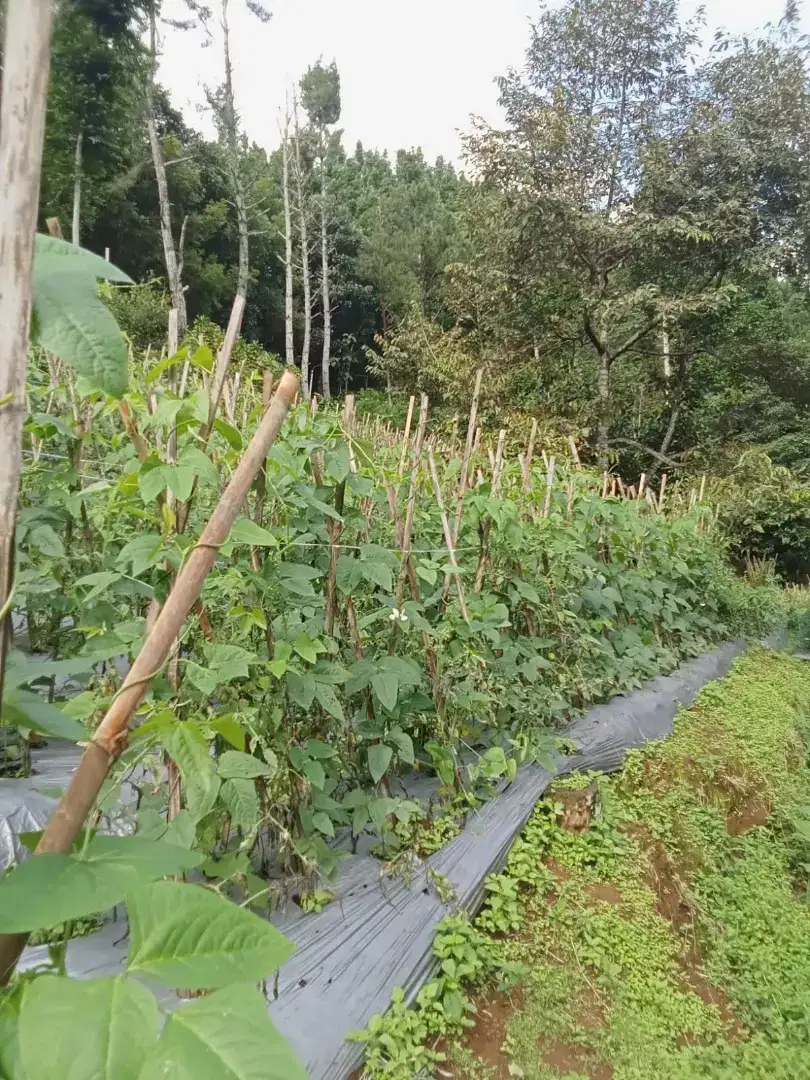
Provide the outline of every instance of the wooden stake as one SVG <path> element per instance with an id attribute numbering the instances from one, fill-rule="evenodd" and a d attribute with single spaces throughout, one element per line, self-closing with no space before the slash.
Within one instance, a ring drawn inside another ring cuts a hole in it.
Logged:
<path id="1" fill-rule="evenodd" d="M 198 600 L 206 578 L 216 559 L 220 547 L 226 540 L 248 490 L 286 418 L 298 385 L 297 376 L 287 371 L 282 379 L 272 404 L 239 464 L 197 543 L 189 554 L 151 631 L 105 716 L 89 742 L 62 798 L 50 817 L 36 850 L 35 857 L 47 853 L 69 853 L 95 803 L 110 768 L 127 746 L 130 724 L 153 679 L 161 670 L 189 612 Z M 28 938 L 28 934 L 0 936 L 0 983 L 7 981 Z"/>
<path id="2" fill-rule="evenodd" d="M 543 513 L 543 518 L 548 518 L 550 513 L 551 502 L 553 486 L 555 475 L 556 457 L 552 455 L 550 459 L 546 480 L 546 486 L 545 499 Z"/>
<path id="3" fill-rule="evenodd" d="M 661 478 L 660 491 L 657 502 L 658 502 L 658 512 L 662 510 L 664 501 L 664 497 L 667 484 L 667 474 L 663 473 Z"/>
<path id="4" fill-rule="evenodd" d="M 567 505 L 566 516 L 569 520 L 572 514 L 574 490 L 573 481 L 569 479 L 567 483 Z"/>
<path id="5" fill-rule="evenodd" d="M 455 571 L 454 575 L 461 612 L 465 622 L 469 624 L 470 620 L 460 574 L 456 558 L 454 542 L 449 522 L 445 508 L 439 478 L 432 451 L 428 450 L 428 457 L 435 495 L 440 512 L 443 530 L 450 564 Z"/>
<path id="6" fill-rule="evenodd" d="M 427 424 L 429 400 L 427 394 L 421 394 L 419 421 L 415 443 L 413 464 L 411 472 L 409 494 L 405 522 L 402 530 L 401 547 L 402 552 L 400 569 L 396 585 L 395 606 L 398 611 L 402 609 L 404 591 L 410 560 L 411 542 L 421 462 Z M 395 619 L 391 623 L 390 654 L 394 652 L 399 621 Z"/>
<path id="7" fill-rule="evenodd" d="M 404 473 L 408 450 L 410 434 L 415 402 L 415 396 L 411 394 L 409 402 L 403 439 L 402 449 L 398 473 L 402 476 Z"/>
<path id="8" fill-rule="evenodd" d="M 601 496 L 603 499 L 607 497 L 607 495 L 609 484 L 609 476 L 607 472 L 603 472 L 603 483 L 602 487 Z"/>
<path id="9" fill-rule="evenodd" d="M 700 492 L 699 490 L 698 502 L 703 504 L 705 491 L 706 481 L 706 476 L 705 474 L 701 476 Z"/>
<path id="10" fill-rule="evenodd" d="M 581 468 L 581 463 L 575 439 L 573 435 L 568 435 L 568 441 L 571 452 L 572 458 L 577 469 Z"/>
<path id="11" fill-rule="evenodd" d="M 342 522 L 330 517 L 327 521 L 327 530 L 330 541 L 330 555 L 325 594 L 325 628 L 327 635 L 333 636 L 338 607 L 336 582 L 337 564 L 340 552 L 340 539 L 342 532 Z M 349 394 L 345 397 L 342 422 L 344 431 L 350 437 L 354 408 L 354 395 Z M 342 517 L 344 510 L 346 478 L 336 486 L 335 497 L 335 511 Z"/>
<path id="12" fill-rule="evenodd" d="M 640 476 L 638 490 L 638 497 L 639 501 L 643 497 L 645 488 L 646 480 L 646 474 L 642 473 Z"/>
<path id="13" fill-rule="evenodd" d="M 532 426 L 523 467 L 523 492 L 525 493 L 529 491 L 531 484 L 531 470 L 538 425 L 537 419 L 533 417 Z"/>

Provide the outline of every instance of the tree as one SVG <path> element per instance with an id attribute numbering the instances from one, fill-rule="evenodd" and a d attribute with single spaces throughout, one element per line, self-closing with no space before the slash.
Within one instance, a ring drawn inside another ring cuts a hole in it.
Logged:
<path id="1" fill-rule="evenodd" d="M 340 120 L 341 111 L 340 78 L 335 62 L 326 67 L 319 61 L 301 78 L 300 85 L 302 104 L 311 125 L 317 134 L 320 189 L 321 273 L 321 293 L 323 324 L 323 349 L 321 375 L 323 396 L 328 399 L 331 395 L 330 373 L 331 355 L 332 321 L 330 278 L 329 225 L 329 186 L 328 168 L 330 153 L 331 135 L 330 128 Z"/>

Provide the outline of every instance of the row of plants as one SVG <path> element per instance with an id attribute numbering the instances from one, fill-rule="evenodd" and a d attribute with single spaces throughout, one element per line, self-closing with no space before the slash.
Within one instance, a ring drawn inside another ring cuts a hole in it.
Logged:
<path id="1" fill-rule="evenodd" d="M 482 912 L 472 921 L 464 914 L 449 915 L 438 928 L 434 946 L 438 972 L 408 1006 L 401 989 L 394 992 L 391 1008 L 354 1037 L 365 1044 L 365 1080 L 402 1080 L 439 1075 L 478 1080 L 504 1075 L 540 1080 L 566 1075 L 635 1080 L 655 1074 L 682 1080 L 768 1077 L 796 1080 L 808 1076 L 808 947 L 810 936 L 810 773 L 807 762 L 810 677 L 805 663 L 755 649 L 742 658 L 728 677 L 705 688 L 692 711 L 680 715 L 671 739 L 632 752 L 618 777 L 572 775 L 556 783 L 511 849 L 505 870 L 489 878 Z M 565 788 L 587 793 L 594 808 L 587 828 L 566 828 Z"/>

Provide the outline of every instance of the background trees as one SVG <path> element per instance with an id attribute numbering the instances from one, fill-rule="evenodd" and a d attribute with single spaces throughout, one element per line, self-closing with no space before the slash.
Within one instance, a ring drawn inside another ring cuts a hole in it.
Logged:
<path id="1" fill-rule="evenodd" d="M 59 6 L 40 214 L 76 222 L 83 244 L 111 255 L 138 280 L 156 282 L 125 299 L 138 343 L 163 341 L 167 304 L 225 325 L 235 292 L 251 292 L 242 333 L 265 348 L 313 366 L 323 394 L 371 385 L 411 391 L 420 386 L 451 408 L 467 396 L 471 370 L 488 365 L 489 409 L 522 408 L 590 441 L 596 455 L 637 471 L 718 455 L 721 449 L 756 440 L 789 464 L 810 440 L 807 415 L 808 261 L 810 257 L 807 44 L 796 31 L 794 12 L 759 35 L 736 40 L 720 34 L 707 51 L 704 26 L 681 22 L 675 0 L 573 0 L 541 12 L 531 32 L 524 69 L 507 73 L 499 86 L 506 123 L 499 129 L 476 127 L 467 139 L 468 177 L 442 159 L 428 163 L 418 149 L 401 150 L 394 159 L 362 144 L 347 151 L 340 134 L 340 76 L 334 64 L 319 59 L 304 75 L 290 105 L 286 161 L 289 225 L 284 217 L 285 150 L 253 146 L 240 130 L 227 53 L 223 85 L 211 94 L 220 136 L 212 142 L 193 131 L 150 77 L 161 34 L 180 32 L 160 21 L 156 0 L 71 0 Z M 228 17 L 220 0 L 215 14 L 192 2 L 189 18 Z"/>

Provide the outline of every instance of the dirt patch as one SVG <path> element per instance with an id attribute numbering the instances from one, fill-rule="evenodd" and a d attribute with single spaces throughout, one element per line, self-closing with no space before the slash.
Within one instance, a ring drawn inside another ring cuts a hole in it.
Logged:
<path id="1" fill-rule="evenodd" d="M 609 883 L 598 883 L 585 886 L 585 892 L 588 897 L 593 900 L 610 904 L 616 906 L 622 903 L 622 895 L 619 888 Z"/>
<path id="2" fill-rule="evenodd" d="M 561 1077 L 573 1073 L 587 1076 L 591 1080 L 612 1080 L 614 1073 L 612 1065 L 595 1060 L 595 1053 L 589 1048 L 576 1044 L 555 1040 L 541 1040 L 539 1045 L 543 1064 Z"/>
<path id="3" fill-rule="evenodd" d="M 688 871 L 674 866 L 666 850 L 660 841 L 651 841 L 647 852 L 649 869 L 645 877 L 647 883 L 656 896 L 656 910 L 679 931 L 693 923 L 694 913 L 683 883 L 684 878 L 689 876 Z"/>
<path id="4" fill-rule="evenodd" d="M 467 1030 L 462 1039 L 463 1044 L 470 1052 L 493 1070 L 496 1080 L 511 1080 L 509 1070 L 509 1060 L 502 1050 L 506 1035 L 506 1028 L 511 1015 L 523 1007 L 523 989 L 519 987 L 510 995 L 495 993 L 476 999 L 475 1027 Z M 449 1060 L 441 1067 L 443 1074 L 457 1080 L 467 1080 Z M 448 1044 L 444 1043 L 437 1048 L 450 1056 Z"/>
<path id="5" fill-rule="evenodd" d="M 770 806 L 762 803 L 756 795 L 749 795 L 740 806 L 726 816 L 726 827 L 730 835 L 739 836 L 743 835 L 752 828 L 764 825 L 770 816 L 771 812 Z"/>

